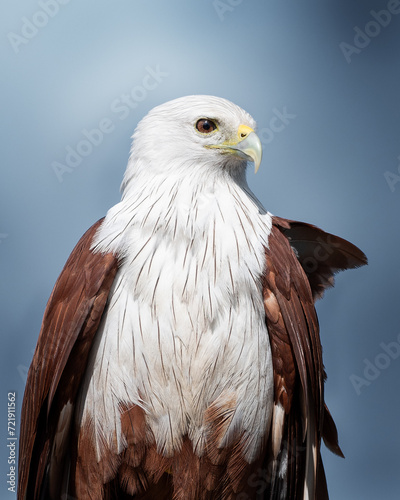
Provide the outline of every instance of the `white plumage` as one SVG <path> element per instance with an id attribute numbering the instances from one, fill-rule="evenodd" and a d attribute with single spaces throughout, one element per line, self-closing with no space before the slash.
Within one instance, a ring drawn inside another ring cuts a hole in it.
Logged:
<path id="1" fill-rule="evenodd" d="M 122 200 L 82 236 L 66 263 L 49 300 L 27 382 L 21 414 L 18 499 L 23 500 L 95 499 L 226 500 L 241 498 L 328 500 L 328 494 L 320 450 L 321 438 L 333 452 L 341 455 L 335 424 L 324 402 L 324 372 L 318 324 L 314 303 L 333 282 L 334 272 L 366 264 L 366 257 L 357 247 L 312 225 L 271 216 L 250 191 L 246 181 L 246 163 L 253 160 L 257 172 L 263 151 L 250 114 L 226 100 L 208 96 L 190 96 L 166 103 L 152 110 L 138 125 L 122 187 Z M 305 264 L 312 259 L 316 266 L 311 272 Z M 322 245 L 326 256 L 319 260 Z"/>
<path id="2" fill-rule="evenodd" d="M 271 217 L 250 192 L 244 176 L 243 159 L 232 156 L 231 168 L 220 168 L 221 152 L 203 148 L 211 140 L 198 134 L 193 125 L 196 116 L 218 117 L 222 131 L 212 140 L 221 142 L 242 123 L 254 127 L 254 121 L 240 108 L 222 99 L 196 96 L 177 100 L 155 109 L 140 123 L 134 136 L 131 156 L 123 186 L 123 201 L 110 210 L 93 244 L 95 252 L 111 252 L 124 257 L 112 289 L 110 302 L 96 339 L 82 397 L 83 419 L 93 419 L 99 460 L 102 455 L 102 444 L 118 442 L 118 453 L 125 445 L 121 435 L 118 407 L 121 402 L 137 404 L 144 409 L 159 451 L 169 456 L 179 450 L 183 436 L 189 435 L 199 456 L 203 454 L 208 430 L 203 413 L 215 401 L 231 404 L 234 417 L 220 445 L 228 445 L 232 432 L 244 433 L 246 441 L 246 458 L 252 462 L 269 427 L 273 396 L 273 373 L 268 335 L 266 330 L 261 278 L 265 269 L 265 251 L 271 226 Z M 177 122 L 182 127 L 182 103 L 193 112 L 193 118 L 185 114 L 184 133 L 174 126 Z M 210 157 L 209 161 L 192 161 L 196 154 Z M 164 130 L 156 126 L 161 115 Z M 155 144 L 169 144 L 168 149 Z M 188 143 L 193 151 L 188 155 Z"/>

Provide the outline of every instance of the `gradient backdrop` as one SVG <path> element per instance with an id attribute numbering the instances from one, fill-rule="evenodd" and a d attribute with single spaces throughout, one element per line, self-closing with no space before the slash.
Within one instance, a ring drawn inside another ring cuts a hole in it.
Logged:
<path id="1" fill-rule="evenodd" d="M 7 393 L 16 391 L 19 415 L 27 369 L 35 346 L 46 301 L 68 255 L 85 230 L 119 200 L 119 187 L 128 157 L 131 135 L 138 121 L 154 106 L 182 95 L 202 93 L 226 97 L 248 110 L 256 120 L 264 146 L 264 158 L 257 177 L 249 169 L 249 183 L 266 208 L 277 215 L 311 222 L 360 246 L 369 258 L 370 266 L 338 276 L 336 287 L 318 304 L 327 373 L 326 400 L 337 422 L 345 461 L 324 451 L 327 477 L 332 500 L 399 499 L 400 347 L 399 303 L 400 129 L 400 1 L 257 1 L 253 0 L 195 1 L 143 1 L 9 0 L 2 5 L 0 44 L 2 67 L 1 111 L 2 177 L 0 188 L 1 343 L 0 406 L 0 499 L 16 498 L 7 489 L 8 458 L 7 435 Z M 281 113 L 283 121 L 273 120 Z"/>

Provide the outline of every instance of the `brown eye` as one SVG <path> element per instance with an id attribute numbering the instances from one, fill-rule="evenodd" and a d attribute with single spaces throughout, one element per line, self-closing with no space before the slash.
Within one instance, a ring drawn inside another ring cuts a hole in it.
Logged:
<path id="1" fill-rule="evenodd" d="M 200 132 L 206 134 L 210 133 L 215 130 L 216 130 L 217 126 L 216 125 L 212 120 L 208 119 L 199 119 L 196 124 L 196 129 Z"/>

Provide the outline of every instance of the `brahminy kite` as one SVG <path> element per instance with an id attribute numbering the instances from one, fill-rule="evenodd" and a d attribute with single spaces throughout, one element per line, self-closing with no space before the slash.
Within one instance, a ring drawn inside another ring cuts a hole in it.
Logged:
<path id="1" fill-rule="evenodd" d="M 335 424 L 324 402 L 324 371 L 315 302 L 332 285 L 335 272 L 367 264 L 365 255 L 351 243 L 306 223 L 279 218 L 266 211 L 246 183 L 246 163 L 261 164 L 262 148 L 252 116 L 228 100 L 209 96 L 189 96 L 170 101 L 153 109 L 137 125 L 122 188 L 122 200 L 85 233 L 69 257 L 49 299 L 28 377 L 22 408 L 18 500 L 51 500 L 172 499 L 177 500 L 282 499 L 323 500 L 329 497 L 320 453 L 321 437 L 330 450 L 341 456 Z"/>

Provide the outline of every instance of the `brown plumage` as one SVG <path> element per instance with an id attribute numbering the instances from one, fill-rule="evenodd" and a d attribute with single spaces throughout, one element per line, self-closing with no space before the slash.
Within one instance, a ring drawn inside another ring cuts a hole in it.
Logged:
<path id="1" fill-rule="evenodd" d="M 337 441 L 336 427 L 324 401 L 324 381 L 326 377 L 322 360 L 322 349 L 314 301 L 321 296 L 326 288 L 333 285 L 333 275 L 337 271 L 366 264 L 366 259 L 363 253 L 349 242 L 321 230 L 311 225 L 274 217 L 272 230 L 269 240 L 269 250 L 266 254 L 267 262 L 264 291 L 264 298 L 267 325 L 273 354 L 275 395 L 275 404 L 280 404 L 284 410 L 283 431 L 280 437 L 284 445 L 280 447 L 270 479 L 272 498 L 279 498 L 283 487 L 276 473 L 286 447 L 288 454 L 287 498 L 301 498 L 302 486 L 301 478 L 304 473 L 304 463 L 306 459 L 305 424 L 307 417 L 304 407 L 310 409 L 315 423 L 315 441 L 317 445 L 316 481 L 316 499 L 322 500 L 328 497 L 320 450 L 321 436 L 333 453 L 343 456 Z"/>
<path id="2" fill-rule="evenodd" d="M 18 498 L 38 498 L 45 482 L 51 482 L 46 473 L 49 463 L 49 455 L 54 442 L 54 437 L 60 414 L 69 402 L 74 405 L 83 375 L 85 371 L 90 348 L 102 315 L 117 268 L 117 259 L 111 255 L 93 254 L 89 249 L 91 240 L 102 221 L 98 221 L 83 236 L 68 259 L 48 301 L 36 349 L 29 371 L 22 408 L 19 468 Z M 58 467 L 54 466 L 53 473 L 54 481 L 48 487 L 61 487 L 60 472 L 64 463 L 65 448 L 69 445 L 70 427 L 72 416 L 66 418 L 66 436 Z"/>
<path id="3" fill-rule="evenodd" d="M 102 315 L 118 266 L 118 259 L 111 254 L 95 254 L 89 249 L 100 220 L 87 231 L 70 256 L 54 288 L 46 309 L 38 343 L 29 372 L 22 410 L 18 494 L 18 500 L 60 499 L 65 490 L 72 497 L 80 500 L 97 499 L 219 499 L 242 498 L 302 499 L 306 456 L 306 432 L 314 432 L 317 449 L 316 499 L 321 500 L 328 498 L 320 451 L 321 437 L 335 454 L 342 455 L 338 444 L 336 427 L 324 403 L 324 372 L 318 326 L 314 303 L 333 282 L 334 272 L 366 264 L 365 254 L 345 240 L 326 233 L 313 226 L 274 217 L 266 257 L 266 271 L 264 279 L 264 301 L 274 367 L 275 404 L 283 408 L 283 420 L 272 421 L 271 437 L 255 462 L 248 464 L 243 457 L 240 438 L 221 449 L 218 443 L 231 419 L 233 405 L 209 407 L 205 418 L 214 425 L 213 438 L 204 455 L 200 457 L 193 451 L 193 443 L 186 437 L 179 453 L 169 458 L 160 455 L 146 425 L 143 409 L 122 402 L 120 408 L 122 432 L 126 440 L 126 448 L 120 455 L 111 452 L 98 464 L 89 427 L 79 429 L 75 401 L 84 374 L 91 345 Z M 287 477 L 281 478 L 277 472 L 283 459 L 288 461 Z M 307 409 L 315 423 L 307 422 Z M 63 473 L 67 465 L 70 469 L 69 478 Z"/>

